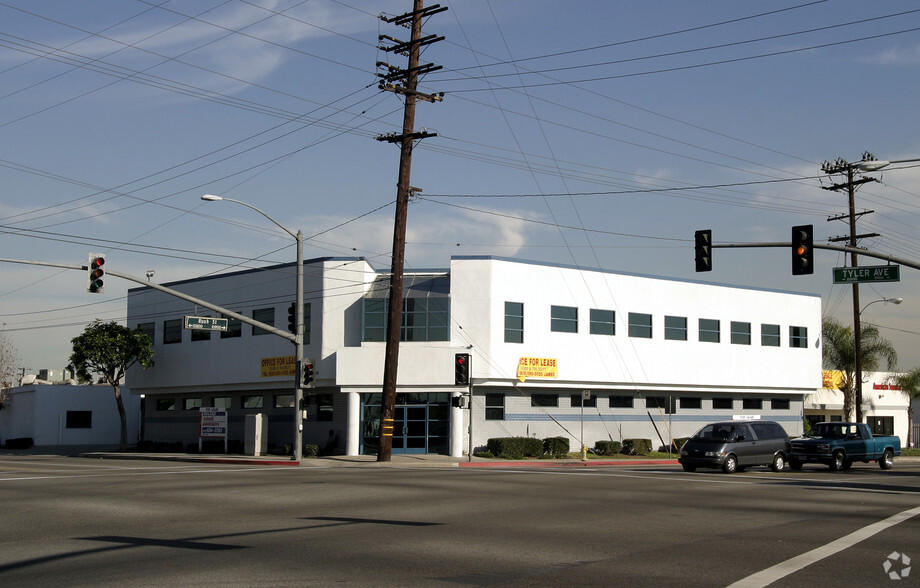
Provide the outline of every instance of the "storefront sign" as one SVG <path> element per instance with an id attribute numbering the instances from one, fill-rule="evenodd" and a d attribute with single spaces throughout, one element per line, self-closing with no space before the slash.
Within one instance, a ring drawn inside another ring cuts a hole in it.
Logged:
<path id="1" fill-rule="evenodd" d="M 841 389 L 844 381 L 844 372 L 837 370 L 823 370 L 823 379 L 822 388 L 826 389 L 839 390 Z"/>
<path id="2" fill-rule="evenodd" d="M 261 377 L 294 376 L 295 372 L 295 356 L 283 356 L 277 357 L 262 358 L 261 363 Z"/>
<path id="3" fill-rule="evenodd" d="M 542 378 L 557 378 L 557 360 L 554 358 L 520 357 L 519 364 L 517 370 L 517 378 L 523 382 L 529 377 Z"/>

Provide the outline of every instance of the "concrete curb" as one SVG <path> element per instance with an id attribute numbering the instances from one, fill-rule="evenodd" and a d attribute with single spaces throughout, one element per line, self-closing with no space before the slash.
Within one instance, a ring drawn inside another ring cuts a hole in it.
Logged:
<path id="1" fill-rule="evenodd" d="M 677 459 L 633 459 L 611 460 L 508 460 L 476 459 L 470 462 L 465 458 L 455 458 L 439 455 L 397 455 L 387 462 L 377 462 L 375 456 L 334 456 L 303 459 L 299 462 L 278 456 L 228 456 L 209 454 L 183 454 L 114 452 L 99 451 L 77 453 L 72 456 L 94 459 L 121 459 L 152 460 L 240 465 L 320 467 L 418 467 L 441 468 L 449 467 L 472 468 L 501 468 L 594 467 L 658 465 L 678 465 Z"/>

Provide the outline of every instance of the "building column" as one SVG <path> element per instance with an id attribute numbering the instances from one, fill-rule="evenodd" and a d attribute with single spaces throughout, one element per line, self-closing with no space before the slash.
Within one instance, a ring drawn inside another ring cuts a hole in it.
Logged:
<path id="1" fill-rule="evenodd" d="M 468 412 L 467 409 L 456 407 L 451 402 L 450 415 L 450 435 L 449 450 L 450 456 L 458 458 L 463 456 L 466 429 L 463 424 L 465 420 L 464 415 Z M 452 394 L 452 398 L 463 397 L 464 394 Z"/>
<path id="2" fill-rule="evenodd" d="M 359 455 L 360 445 L 360 425 L 361 417 L 360 413 L 361 407 L 360 398 L 360 394 L 356 392 L 347 392 L 347 397 L 346 420 L 346 435 L 345 454 L 349 456 L 355 456 Z"/>

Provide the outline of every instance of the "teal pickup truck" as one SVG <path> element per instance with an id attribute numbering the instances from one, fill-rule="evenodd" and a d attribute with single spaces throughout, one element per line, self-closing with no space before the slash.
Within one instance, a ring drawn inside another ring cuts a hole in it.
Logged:
<path id="1" fill-rule="evenodd" d="M 900 439 L 894 436 L 875 437 L 866 424 L 847 422 L 821 422 L 813 426 L 809 435 L 791 440 L 791 449 L 788 462 L 793 470 L 800 470 L 805 463 L 822 463 L 836 471 L 849 469 L 855 461 L 868 462 L 877 461 L 881 469 L 888 470 L 893 467 L 894 457 L 900 455 Z"/>

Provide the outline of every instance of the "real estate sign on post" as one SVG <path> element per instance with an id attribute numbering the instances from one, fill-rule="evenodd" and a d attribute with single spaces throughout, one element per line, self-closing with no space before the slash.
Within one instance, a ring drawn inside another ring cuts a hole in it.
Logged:
<path id="1" fill-rule="evenodd" d="M 224 438 L 224 451 L 227 452 L 228 440 L 228 420 L 227 409 L 215 407 L 200 407 L 199 454 L 202 450 L 202 442 L 204 438 Z"/>

